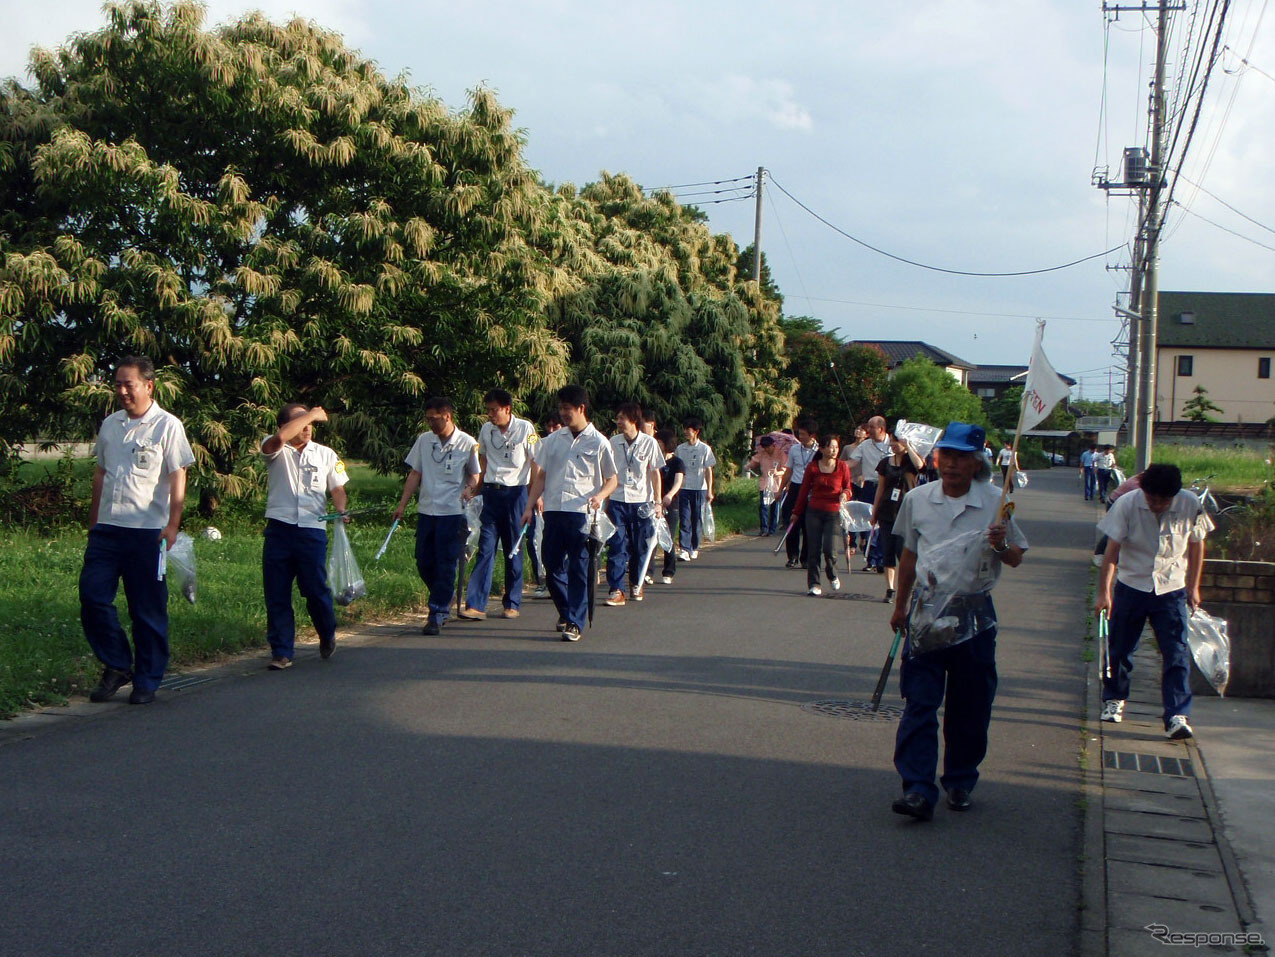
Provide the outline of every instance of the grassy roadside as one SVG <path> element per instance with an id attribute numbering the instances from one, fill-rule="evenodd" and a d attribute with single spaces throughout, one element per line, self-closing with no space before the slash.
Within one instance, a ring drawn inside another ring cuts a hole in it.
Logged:
<path id="1" fill-rule="evenodd" d="M 10 716 L 26 708 L 62 703 L 96 683 L 100 668 L 88 649 L 79 623 L 78 580 L 86 537 L 81 527 L 60 527 L 48 532 L 10 528 L 0 530 L 0 646 L 0 716 Z M 173 669 L 264 646 L 265 613 L 261 593 L 261 502 L 244 502 L 225 507 L 213 523 L 224 535 L 216 542 L 198 537 L 207 523 L 188 508 L 184 529 L 195 536 L 199 596 L 194 606 L 184 601 L 173 588 L 170 598 L 170 639 Z M 381 562 L 371 560 L 390 527 L 389 515 L 401 489 L 398 477 L 377 475 L 362 465 L 350 466 L 351 508 L 380 508 L 380 513 L 364 517 L 349 525 L 351 541 L 368 585 L 368 596 L 336 611 L 340 628 L 405 614 L 423 612 L 426 598 L 414 565 L 412 527 L 399 528 Z M 719 539 L 756 525 L 756 482 L 740 479 L 723 485 L 714 507 Z M 294 594 L 294 606 L 303 635 L 309 628 L 303 600 Z M 122 623 L 129 628 L 122 589 L 117 603 Z M 76 494 L 88 473 L 76 465 Z M 494 592 L 503 589 L 501 564 L 498 560 Z"/>
<path id="2" fill-rule="evenodd" d="M 1259 452 L 1243 448 L 1179 445 L 1168 443 L 1157 443 L 1153 449 L 1153 462 L 1178 465 L 1186 485 L 1199 478 L 1206 478 L 1214 493 L 1221 491 L 1252 491 L 1262 488 L 1271 478 L 1272 451 Z M 1117 451 L 1118 466 L 1127 474 L 1132 474 L 1134 467 L 1134 448 L 1125 446 Z"/>

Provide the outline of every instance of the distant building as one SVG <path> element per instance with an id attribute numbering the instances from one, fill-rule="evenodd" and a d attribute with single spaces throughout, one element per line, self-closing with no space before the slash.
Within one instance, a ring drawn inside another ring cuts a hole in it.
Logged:
<path id="1" fill-rule="evenodd" d="M 880 349 L 886 357 L 891 375 L 900 365 L 916 356 L 921 355 L 943 368 L 963 386 L 969 387 L 968 375 L 976 366 L 950 353 L 922 341 L 912 340 L 858 340 L 849 344 L 861 346 L 871 346 Z"/>
<path id="2" fill-rule="evenodd" d="M 974 366 L 968 373 L 967 387 L 986 404 L 999 398 L 1010 388 L 1023 385 L 1028 369 L 1026 365 L 1009 365 L 990 364 Z M 1065 375 L 1059 375 L 1070 386 L 1076 386 L 1076 380 Z"/>
<path id="3" fill-rule="evenodd" d="M 1156 418 L 1161 424 L 1185 420 L 1184 406 L 1193 396 L 1197 385 L 1203 386 L 1210 400 L 1223 410 L 1211 414 L 1222 423 L 1263 423 L 1275 416 L 1275 384 L 1271 368 L 1275 353 L 1275 294 L 1249 293 L 1159 292 L 1156 380 Z"/>

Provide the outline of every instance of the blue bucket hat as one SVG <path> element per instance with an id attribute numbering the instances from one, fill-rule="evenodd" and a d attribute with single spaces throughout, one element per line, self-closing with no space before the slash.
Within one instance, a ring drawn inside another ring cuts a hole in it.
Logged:
<path id="1" fill-rule="evenodd" d="M 981 452 L 985 446 L 986 436 L 985 430 L 981 426 L 960 422 L 950 422 L 942 436 L 935 444 L 935 448 L 966 452 Z"/>

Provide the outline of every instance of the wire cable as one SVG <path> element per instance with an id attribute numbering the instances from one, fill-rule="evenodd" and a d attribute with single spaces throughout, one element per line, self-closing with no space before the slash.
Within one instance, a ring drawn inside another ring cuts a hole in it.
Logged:
<path id="1" fill-rule="evenodd" d="M 1275 228 L 1270 227 L 1247 215 L 1227 202 L 1197 183 L 1194 182 L 1183 174 L 1179 174 L 1180 178 L 1196 189 L 1204 193 L 1225 207 L 1249 222 L 1271 233 L 1275 233 Z"/>
<path id="2" fill-rule="evenodd" d="M 775 179 L 771 173 L 771 182 L 793 202 L 813 217 L 837 233 L 863 247 L 893 260 L 920 268 L 945 274 L 986 278 L 1002 278 L 1035 275 L 1057 271 L 1103 257 L 1123 248 L 1125 244 L 1088 256 L 1059 265 L 1028 270 L 989 272 L 959 270 L 936 266 L 909 259 L 886 251 L 854 236 L 830 222 L 794 196 Z"/>
<path id="3" fill-rule="evenodd" d="M 742 176 L 726 179 L 694 183 L 670 185 L 656 187 L 642 188 L 646 192 L 666 191 L 703 186 L 716 186 L 746 180 L 755 179 L 755 173 L 750 175 Z"/>
<path id="4" fill-rule="evenodd" d="M 989 312 L 905 305 L 807 296 L 810 301 L 919 312 L 995 318 L 1005 318 L 1058 321 L 1107 322 L 1116 321 L 1111 317 L 1043 316 L 1039 314 L 1020 314 Z"/>
<path id="5" fill-rule="evenodd" d="M 1275 252 L 1275 246 L 1267 245 L 1254 239 L 1213 221 L 1205 217 L 1191 209 L 1176 201 L 1170 200 L 1171 203 L 1181 209 L 1185 212 L 1215 227 L 1269 251 Z"/>
<path id="6" fill-rule="evenodd" d="M 795 256 L 783 225 L 773 198 L 770 194 L 763 194 L 770 205 L 771 210 L 778 225 L 790 258 L 801 289 L 803 298 L 807 301 L 808 305 L 812 304 Z"/>

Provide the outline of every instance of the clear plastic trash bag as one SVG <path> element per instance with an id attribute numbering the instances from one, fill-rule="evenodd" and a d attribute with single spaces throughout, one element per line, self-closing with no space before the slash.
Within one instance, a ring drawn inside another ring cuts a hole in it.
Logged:
<path id="1" fill-rule="evenodd" d="M 195 604 L 197 588 L 196 583 L 196 567 L 193 538 L 185 532 L 180 532 L 177 536 L 172 548 L 168 550 L 166 558 L 167 570 L 180 590 L 183 597 L 191 604 Z"/>
<path id="2" fill-rule="evenodd" d="M 774 503 L 776 496 L 775 491 L 769 488 L 767 488 L 761 491 L 761 502 L 763 505 L 768 507 Z"/>
<path id="3" fill-rule="evenodd" d="M 1016 486 L 1020 488 L 1028 487 L 1029 482 L 1028 477 L 1026 473 L 1019 471 L 1015 471 L 1013 479 Z"/>
<path id="4" fill-rule="evenodd" d="M 701 523 L 705 541 L 712 543 L 716 541 L 715 519 L 711 503 L 704 501 L 701 519 Z"/>
<path id="5" fill-rule="evenodd" d="M 895 438 L 906 442 L 922 459 L 926 457 L 942 434 L 941 428 L 914 422 L 909 422 L 905 419 L 900 419 L 896 422 L 895 431 Z"/>
<path id="6" fill-rule="evenodd" d="M 989 595 L 996 582 L 995 557 L 988 543 L 986 529 L 975 529 L 961 534 L 929 550 L 916 566 L 916 581 L 909 609 L 908 626 L 908 656 L 912 657 L 955 645 L 971 639 L 996 624 Z"/>
<path id="7" fill-rule="evenodd" d="M 476 552 L 481 532 L 481 519 L 483 507 L 483 497 L 479 495 L 469 500 L 464 506 L 464 514 L 467 528 L 465 546 L 466 556 L 471 556 Z"/>
<path id="8" fill-rule="evenodd" d="M 533 538 L 535 551 L 536 561 L 540 568 L 544 569 L 543 548 L 543 540 L 545 523 L 543 513 L 536 516 Z"/>
<path id="9" fill-rule="evenodd" d="M 354 555 L 344 521 L 337 520 L 334 524 L 333 540 L 327 567 L 329 585 L 333 593 L 335 604 L 346 606 L 367 593 L 365 581 Z"/>
<path id="10" fill-rule="evenodd" d="M 1113 491 L 1127 480 L 1125 473 L 1119 468 L 1113 467 L 1111 470 L 1111 478 L 1110 483 Z"/>
<path id="11" fill-rule="evenodd" d="M 847 501 L 840 506 L 840 520 L 845 534 L 869 532 L 873 527 L 871 521 L 872 508 L 871 504 L 861 501 Z"/>
<path id="12" fill-rule="evenodd" d="M 616 527 L 603 509 L 590 510 L 584 516 L 583 532 L 603 545 L 615 535 Z"/>
<path id="13" fill-rule="evenodd" d="M 1229 650 L 1228 623 L 1223 619 L 1212 616 L 1198 607 L 1189 619 L 1187 636 L 1192 655 L 1198 669 L 1219 695 L 1224 695 L 1229 679 Z"/>
<path id="14" fill-rule="evenodd" d="M 670 527 L 667 519 L 663 516 L 659 516 L 655 521 L 655 535 L 657 544 L 664 552 L 669 553 L 673 550 L 674 545 Z"/>

